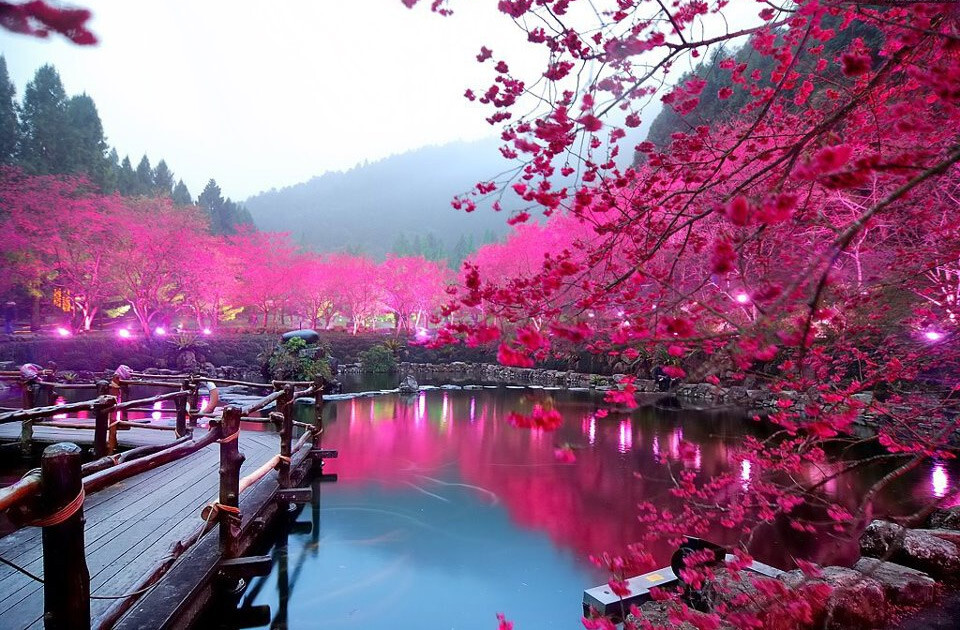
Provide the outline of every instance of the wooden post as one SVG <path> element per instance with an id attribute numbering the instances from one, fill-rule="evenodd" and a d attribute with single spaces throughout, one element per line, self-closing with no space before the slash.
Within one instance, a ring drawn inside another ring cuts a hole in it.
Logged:
<path id="1" fill-rule="evenodd" d="M 121 394 L 120 397 L 120 402 L 126 402 L 131 400 L 130 395 L 130 386 L 127 384 L 121 384 L 120 389 Z M 121 420 L 126 422 L 128 419 L 128 412 L 125 408 L 121 412 Z M 116 429 L 115 425 L 113 429 L 114 442 L 115 444 L 115 433 Z"/>
<path id="2" fill-rule="evenodd" d="M 21 426 L 20 445 L 21 453 L 25 458 L 31 455 L 33 430 L 32 421 L 28 419 L 21 422 Z M 22 405 L 23 409 L 31 409 L 35 406 L 36 384 L 32 381 L 24 381 L 22 385 Z"/>
<path id="3" fill-rule="evenodd" d="M 192 376 L 187 382 L 189 385 L 190 392 L 189 401 L 189 409 L 194 413 L 200 412 L 199 405 L 199 398 L 198 385 L 195 379 Z M 199 418 L 195 418 L 191 420 L 194 425 L 198 422 Z"/>
<path id="4" fill-rule="evenodd" d="M 108 427 L 110 420 L 110 406 L 96 406 L 95 411 L 94 454 L 97 457 L 102 457 L 108 453 L 107 437 L 108 433 Z M 99 396 L 109 395 L 109 385 L 108 381 L 102 380 L 97 382 L 97 392 Z"/>
<path id="5" fill-rule="evenodd" d="M 222 506 L 227 506 L 226 510 L 221 509 L 219 513 L 219 530 L 221 554 L 226 558 L 237 558 L 241 519 L 240 514 L 229 509 L 239 507 L 239 492 L 240 468 L 245 458 L 239 451 L 238 441 L 240 428 L 241 408 L 230 406 L 223 411 L 222 436 L 220 442 L 220 479 L 219 502 Z"/>
<path id="6" fill-rule="evenodd" d="M 91 626 L 90 613 L 90 593 L 89 574 L 85 557 L 83 504 L 62 523 L 44 526 L 42 532 L 44 579 L 44 629 L 49 630 L 89 630 Z M 83 489 L 81 470 L 81 449 L 73 443 L 59 443 L 45 448 L 41 461 L 42 503 L 46 514 L 53 515 L 75 500 Z"/>
<path id="7" fill-rule="evenodd" d="M 314 380 L 315 396 L 315 403 L 314 407 L 315 417 L 315 430 L 313 438 L 313 449 L 320 449 L 322 444 L 323 422 L 323 418 L 322 413 L 324 405 L 323 393 L 326 384 L 326 380 L 323 376 L 317 375 Z"/>
<path id="8" fill-rule="evenodd" d="M 175 434 L 177 438 L 182 437 L 193 432 L 187 429 L 187 395 L 175 397 L 174 401 L 176 408 L 176 427 Z"/>
<path id="9" fill-rule="evenodd" d="M 281 461 L 278 468 L 278 479 L 280 488 L 290 488 L 290 460 L 292 443 L 294 403 L 292 385 L 284 385 L 283 390 L 283 396 L 277 400 L 277 409 L 283 414 L 283 419 L 280 434 L 280 449 Z"/>

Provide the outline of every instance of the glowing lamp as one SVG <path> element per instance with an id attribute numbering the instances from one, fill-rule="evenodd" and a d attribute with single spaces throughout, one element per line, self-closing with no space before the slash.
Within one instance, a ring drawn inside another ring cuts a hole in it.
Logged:
<path id="1" fill-rule="evenodd" d="M 750 296 L 743 292 L 739 292 L 734 297 L 735 301 L 741 304 L 746 304 L 750 302 Z"/>
<path id="2" fill-rule="evenodd" d="M 126 339 L 130 338 L 131 334 L 129 330 L 125 328 L 120 328 L 122 329 L 118 329 L 117 333 L 118 337 L 122 339 Z"/>
<path id="3" fill-rule="evenodd" d="M 63 327 L 58 327 L 56 330 L 57 334 L 61 337 L 69 337 L 72 333 L 67 329 Z"/>
<path id="4" fill-rule="evenodd" d="M 166 332 L 165 328 L 161 327 L 156 327 L 154 333 L 158 336 L 165 336 Z"/>
<path id="5" fill-rule="evenodd" d="M 204 328 L 201 332 L 205 335 L 211 335 L 212 333 L 211 329 L 209 328 Z"/>
<path id="6" fill-rule="evenodd" d="M 927 341 L 934 342 L 940 341 L 943 337 L 943 333 L 933 330 L 929 330 L 924 333 L 924 337 Z"/>
<path id="7" fill-rule="evenodd" d="M 423 327 L 418 327 L 416 331 L 416 339 L 419 341 L 426 341 L 429 337 L 429 333 L 427 329 Z"/>

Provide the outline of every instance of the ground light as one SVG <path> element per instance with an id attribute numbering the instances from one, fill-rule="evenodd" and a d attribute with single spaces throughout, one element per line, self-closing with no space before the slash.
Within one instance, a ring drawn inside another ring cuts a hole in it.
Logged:
<path id="1" fill-rule="evenodd" d="M 56 331 L 59 336 L 65 338 L 65 337 L 69 337 L 72 333 L 66 328 L 61 326 L 56 328 Z"/>
<path id="2" fill-rule="evenodd" d="M 120 328 L 122 329 L 118 329 L 117 334 L 119 338 L 124 339 L 129 339 L 131 336 L 129 329 L 125 328 Z"/>
<path id="3" fill-rule="evenodd" d="M 741 304 L 746 304 L 750 302 L 750 296 L 743 292 L 739 292 L 734 297 L 735 301 Z"/>
<path id="4" fill-rule="evenodd" d="M 163 327 L 156 327 L 154 333 L 155 331 L 155 335 L 160 336 L 165 336 L 166 334 L 166 329 Z"/>
<path id="5" fill-rule="evenodd" d="M 934 330 L 929 330 L 924 333 L 924 338 L 928 341 L 933 342 L 937 342 L 941 340 L 945 336 L 941 332 Z"/>
<path id="6" fill-rule="evenodd" d="M 212 334 L 212 330 L 209 328 L 204 328 L 202 332 L 203 332 L 204 335 L 210 335 Z"/>

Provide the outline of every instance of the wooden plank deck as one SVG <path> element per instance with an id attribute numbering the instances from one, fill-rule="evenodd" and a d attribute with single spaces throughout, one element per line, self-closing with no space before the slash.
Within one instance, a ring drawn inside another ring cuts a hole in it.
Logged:
<path id="1" fill-rule="evenodd" d="M 91 593 L 95 596 L 120 595 L 133 590 L 134 584 L 164 557 L 172 543 L 187 535 L 201 523 L 200 511 L 203 506 L 217 498 L 219 485 L 219 446 L 213 444 L 189 456 L 118 483 L 88 496 L 84 504 L 86 557 L 91 580 Z M 43 592 L 41 584 L 4 565 L 0 569 L 0 629 L 42 628 Z M 30 526 L 0 539 L 0 556 L 42 577 L 41 529 Z M 246 456 L 240 475 L 248 474 L 278 452 L 279 438 L 274 432 L 242 431 L 239 440 L 241 452 Z M 174 438 L 171 432 L 139 429 L 118 432 L 118 443 L 133 446 L 169 442 Z M 92 431 L 55 429 L 38 427 L 34 437 L 40 441 L 68 441 L 82 443 L 92 441 Z M 91 618 L 97 620 L 114 601 L 109 599 L 92 599 Z"/>

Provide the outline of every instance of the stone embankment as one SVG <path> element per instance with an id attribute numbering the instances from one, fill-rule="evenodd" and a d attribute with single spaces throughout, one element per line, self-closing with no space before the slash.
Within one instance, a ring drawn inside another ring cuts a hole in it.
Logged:
<path id="1" fill-rule="evenodd" d="M 722 602 L 732 606 L 739 612 L 752 612 L 760 616 L 779 613 L 774 610 L 795 598 L 809 606 L 810 623 L 796 622 L 794 628 L 827 628 L 831 630 L 863 630 L 888 627 L 890 623 L 921 610 L 928 609 L 923 616 L 936 615 L 935 609 L 943 593 L 960 587 L 960 506 L 935 511 L 923 529 L 906 528 L 892 522 L 877 520 L 870 523 L 860 537 L 861 558 L 851 567 L 817 567 L 805 573 L 798 569 L 784 573 L 778 579 L 783 584 L 782 592 L 768 584 L 758 586 L 748 579 L 732 579 L 725 569 L 718 570 L 712 589 L 715 605 Z M 678 605 L 670 602 L 648 602 L 640 607 L 643 619 L 655 627 L 694 628 L 689 622 L 675 624 L 671 619 L 671 607 Z M 734 626 L 722 625 L 725 630 Z M 914 624 L 908 627 L 926 627 Z"/>

